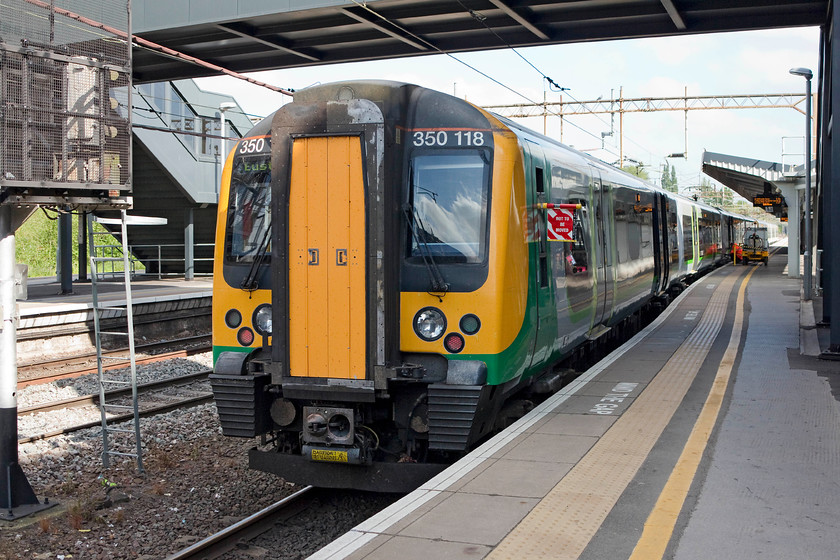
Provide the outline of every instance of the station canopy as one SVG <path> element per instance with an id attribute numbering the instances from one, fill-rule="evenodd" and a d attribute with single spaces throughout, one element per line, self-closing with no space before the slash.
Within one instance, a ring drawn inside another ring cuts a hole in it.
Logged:
<path id="1" fill-rule="evenodd" d="M 703 155 L 702 168 L 703 172 L 749 201 L 766 200 L 769 211 L 778 218 L 787 214 L 787 207 L 782 200 L 784 197 L 783 186 L 788 185 L 793 186 L 804 180 L 805 165 L 792 166 L 760 160 L 705 151 Z M 774 201 L 778 203 L 769 204 Z"/>
<path id="2" fill-rule="evenodd" d="M 448 52 L 452 53 L 503 48 L 689 34 L 822 25 L 827 22 L 828 0 L 395 0 L 301 0 L 210 3 L 193 0 L 133 0 L 133 32 L 144 39 L 237 72 L 243 72 L 391 58 Z M 135 46 L 133 69 L 135 82 L 167 80 L 210 75 L 213 71 L 166 54 Z"/>

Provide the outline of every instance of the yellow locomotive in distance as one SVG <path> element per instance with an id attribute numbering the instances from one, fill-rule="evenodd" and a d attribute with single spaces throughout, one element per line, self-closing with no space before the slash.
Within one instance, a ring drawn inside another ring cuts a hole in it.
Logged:
<path id="1" fill-rule="evenodd" d="M 761 227 L 756 223 L 746 225 L 744 239 L 744 243 L 742 247 L 742 263 L 747 264 L 753 262 L 759 262 L 768 265 L 769 259 L 769 249 L 767 233 L 768 227 Z"/>
<path id="2" fill-rule="evenodd" d="M 250 466 L 298 483 L 386 491 L 409 491 L 444 468 L 535 401 L 560 387 L 569 368 L 583 368 L 630 334 L 646 315 L 663 306 L 692 276 L 723 263 L 740 218 L 663 190 L 455 97 L 414 85 L 379 80 L 320 85 L 297 92 L 293 101 L 262 121 L 238 143 L 226 163 L 219 205 L 213 311 L 215 369 L 211 379 L 224 435 L 258 438 L 249 454 Z M 564 208 L 568 241 L 549 241 L 547 215 L 552 208 Z"/>

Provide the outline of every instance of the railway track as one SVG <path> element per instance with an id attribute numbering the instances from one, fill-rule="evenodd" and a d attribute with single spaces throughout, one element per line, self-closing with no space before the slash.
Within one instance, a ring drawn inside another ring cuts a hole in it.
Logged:
<path id="1" fill-rule="evenodd" d="M 55 429 L 18 439 L 18 444 L 28 443 L 101 425 L 101 420 L 98 416 L 99 395 L 82 395 L 82 396 L 50 402 L 19 409 L 18 416 L 22 416 L 74 408 L 89 407 L 96 406 L 97 419 L 91 421 Z M 170 396 L 159 400 L 170 401 L 145 407 L 141 401 L 140 417 L 147 417 L 210 402 L 213 398 L 212 392 L 206 391 L 202 391 L 174 399 Z M 138 395 L 153 395 L 159 391 L 175 387 L 183 388 L 205 380 L 212 371 L 208 369 L 197 373 L 174 377 L 138 385 Z M 131 397 L 131 388 L 124 388 L 105 393 L 107 398 Z M 129 420 L 134 417 L 132 413 L 109 416 L 109 422 L 114 423 Z"/>
<path id="2" fill-rule="evenodd" d="M 268 531 L 276 524 L 287 520 L 306 510 L 325 490 L 307 486 L 270 506 L 188 547 L 169 556 L 164 560 L 180 560 L 215 559 Z"/>
<path id="3" fill-rule="evenodd" d="M 73 357 L 18 365 L 18 386 L 22 387 L 90 374 L 97 372 L 96 361 L 96 353 Z M 199 345 L 194 347 L 144 356 L 136 356 L 135 361 L 138 365 L 189 356 L 211 350 L 212 346 L 209 341 L 211 335 L 199 335 L 181 339 L 164 341 L 135 346 L 135 354 L 148 352 L 157 349 L 179 344 L 195 342 L 203 342 Z M 128 352 L 127 347 L 103 352 L 103 356 L 116 356 Z M 125 363 L 103 364 L 103 370 L 119 369 L 126 367 Z"/>

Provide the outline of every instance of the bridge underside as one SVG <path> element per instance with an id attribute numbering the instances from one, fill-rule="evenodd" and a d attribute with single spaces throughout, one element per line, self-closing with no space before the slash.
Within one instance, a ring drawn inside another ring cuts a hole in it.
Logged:
<path id="1" fill-rule="evenodd" d="M 720 0 L 527 0 L 378 0 L 363 2 L 336 0 L 271 2 L 267 1 L 214 3 L 213 10 L 206 10 L 206 3 L 193 0 L 134 0 L 133 5 L 133 32 L 142 38 L 238 72 L 361 61 L 449 52 L 458 52 L 591 41 L 821 25 L 826 21 L 828 0 L 756 0 L 742 1 Z M 169 80 L 210 75 L 212 71 L 170 56 L 134 47 L 134 82 Z"/>

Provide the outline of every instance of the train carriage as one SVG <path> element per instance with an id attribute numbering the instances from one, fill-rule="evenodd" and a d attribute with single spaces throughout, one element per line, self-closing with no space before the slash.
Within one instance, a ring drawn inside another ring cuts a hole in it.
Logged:
<path id="1" fill-rule="evenodd" d="M 507 421 L 513 410 L 527 408 L 531 394 L 554 391 L 563 382 L 563 368 L 623 330 L 654 304 L 665 302 L 689 277 L 721 261 L 722 212 L 664 191 L 554 141 L 448 95 L 413 85 L 376 80 L 321 85 L 303 90 L 237 144 L 225 165 L 219 210 L 214 287 L 214 373 L 211 378 L 225 435 L 261 438 L 250 454 L 251 466 L 299 483 L 396 491 L 408 489 L 430 477 Z M 571 241 L 550 241 L 546 205 L 576 205 L 570 219 Z"/>

